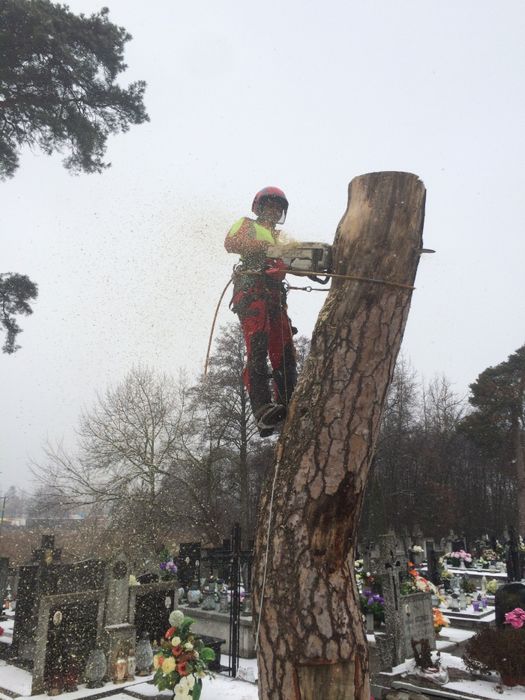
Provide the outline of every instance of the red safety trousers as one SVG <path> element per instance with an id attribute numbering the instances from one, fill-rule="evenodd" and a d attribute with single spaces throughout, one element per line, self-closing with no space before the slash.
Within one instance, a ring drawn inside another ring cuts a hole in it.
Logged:
<path id="1" fill-rule="evenodd" d="M 254 415 L 263 406 L 272 402 L 268 379 L 273 378 L 273 393 L 275 402 L 286 406 L 289 402 L 297 380 L 296 359 L 292 333 L 292 326 L 287 314 L 286 297 L 286 290 L 282 282 L 276 282 L 264 275 L 251 282 L 242 284 L 240 289 L 236 286 L 231 304 L 231 308 L 239 317 L 246 345 L 247 360 L 243 373 L 243 381 L 249 395 Z M 268 357 L 273 371 L 272 375 L 268 373 Z"/>

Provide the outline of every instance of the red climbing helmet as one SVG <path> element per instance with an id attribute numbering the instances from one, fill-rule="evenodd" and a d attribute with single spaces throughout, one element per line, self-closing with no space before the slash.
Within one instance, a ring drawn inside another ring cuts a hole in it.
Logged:
<path id="1" fill-rule="evenodd" d="M 268 186 L 256 193 L 252 205 L 252 212 L 258 216 L 261 214 L 261 205 L 267 200 L 275 200 L 282 204 L 283 208 L 283 214 L 278 223 L 281 224 L 285 221 L 289 203 L 284 192 L 280 189 L 272 186 Z"/>

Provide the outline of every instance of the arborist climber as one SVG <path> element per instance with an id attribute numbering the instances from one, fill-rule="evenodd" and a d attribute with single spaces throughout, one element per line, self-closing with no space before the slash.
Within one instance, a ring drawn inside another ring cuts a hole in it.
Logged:
<path id="1" fill-rule="evenodd" d="M 242 328 L 246 346 L 247 360 L 243 375 L 243 382 L 248 392 L 253 412 L 261 437 L 268 437 L 281 424 L 286 415 L 286 410 L 296 383 L 297 374 L 292 325 L 287 314 L 285 278 L 287 267 L 282 259 L 267 257 L 268 248 L 279 243 L 280 232 L 275 225 L 284 223 L 288 208 L 288 201 L 283 191 L 276 187 L 266 187 L 256 194 L 251 208 L 257 219 L 243 217 L 232 226 L 225 239 L 225 247 L 228 252 L 238 254 L 242 257 L 234 272 L 234 292 L 230 307 L 238 315 Z M 273 380 L 273 402 L 269 385 L 270 376 Z M 268 374 L 268 356 L 273 370 L 272 375 Z"/>

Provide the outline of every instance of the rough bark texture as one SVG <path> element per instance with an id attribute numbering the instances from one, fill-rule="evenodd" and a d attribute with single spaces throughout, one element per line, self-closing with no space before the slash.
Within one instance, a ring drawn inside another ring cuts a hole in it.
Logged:
<path id="1" fill-rule="evenodd" d="M 255 621 L 259 620 L 259 697 L 268 700 L 369 699 L 368 655 L 353 569 L 353 558 L 362 503 L 385 396 L 397 357 L 409 309 L 412 291 L 392 286 L 335 279 L 314 331 L 311 351 L 300 378 L 276 452 L 276 463 L 263 492 L 256 539 L 254 581 Z M 334 273 L 394 281 L 406 285 L 413 285 L 422 245 L 425 188 L 415 174 L 390 172 L 363 175 L 350 182 L 348 207 L 337 229 L 334 251 Z"/>

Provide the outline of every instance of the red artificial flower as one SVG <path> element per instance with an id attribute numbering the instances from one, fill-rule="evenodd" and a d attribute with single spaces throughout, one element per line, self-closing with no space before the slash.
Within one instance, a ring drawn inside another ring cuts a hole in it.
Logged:
<path id="1" fill-rule="evenodd" d="M 172 647 L 172 654 L 176 657 L 181 655 L 182 651 L 182 646 L 180 645 L 176 645 L 178 646 Z"/>
<path id="2" fill-rule="evenodd" d="M 173 637 L 176 631 L 176 627 L 171 627 L 166 631 L 165 636 L 165 638 L 169 640 L 170 639 Z"/>
<path id="3" fill-rule="evenodd" d="M 187 663 L 188 662 L 184 661 L 180 663 L 178 663 L 176 669 L 177 671 L 181 676 L 185 676 L 189 674 L 189 670 L 188 672 L 186 668 Z"/>

